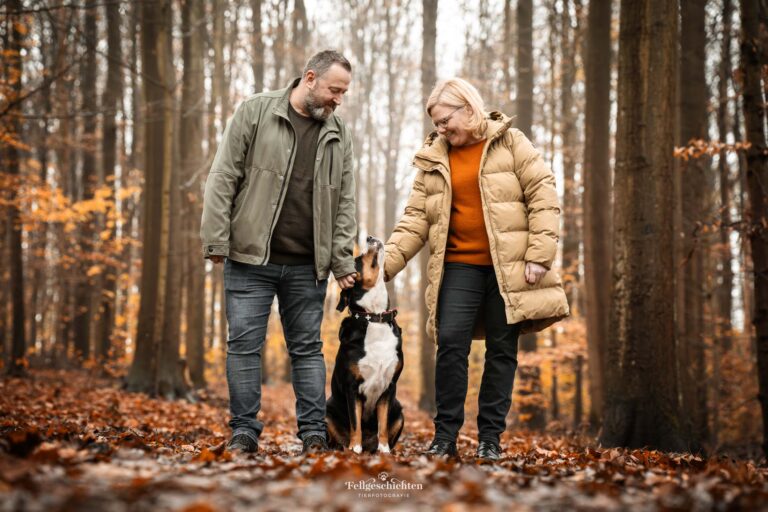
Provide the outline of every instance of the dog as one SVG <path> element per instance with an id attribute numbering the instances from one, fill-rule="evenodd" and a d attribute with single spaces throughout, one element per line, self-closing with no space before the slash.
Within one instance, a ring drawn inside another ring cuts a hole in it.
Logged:
<path id="1" fill-rule="evenodd" d="M 403 367 L 402 337 L 400 328 L 395 320 L 396 310 L 389 310 L 389 299 L 384 281 L 384 246 L 380 240 L 369 236 L 367 240 L 367 251 L 355 258 L 356 271 L 354 287 L 342 291 L 337 311 L 349 308 L 349 315 L 342 321 L 339 332 L 340 345 L 331 381 L 331 395 L 327 402 L 326 417 L 329 434 L 329 447 L 336 449 L 347 448 L 358 454 L 362 451 L 388 453 L 395 447 L 404 426 L 402 406 L 396 397 L 396 385 Z"/>

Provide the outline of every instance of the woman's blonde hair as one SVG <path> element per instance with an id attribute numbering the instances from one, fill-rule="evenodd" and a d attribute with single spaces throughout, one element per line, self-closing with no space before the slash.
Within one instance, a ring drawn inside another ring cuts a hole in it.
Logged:
<path id="1" fill-rule="evenodd" d="M 438 104 L 456 108 L 464 106 L 469 106 L 472 111 L 467 124 L 467 129 L 471 131 L 474 137 L 482 137 L 485 133 L 487 126 L 487 122 L 485 116 L 485 108 L 483 100 L 475 87 L 464 79 L 455 77 L 439 81 L 435 86 L 429 96 L 426 106 L 426 111 L 430 115 L 433 107 Z"/>

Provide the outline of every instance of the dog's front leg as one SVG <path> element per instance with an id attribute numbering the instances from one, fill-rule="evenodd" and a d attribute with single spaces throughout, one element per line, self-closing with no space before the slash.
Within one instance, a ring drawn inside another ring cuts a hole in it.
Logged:
<path id="1" fill-rule="evenodd" d="M 380 398 L 377 404 L 378 438 L 378 451 L 381 453 L 390 453 L 389 444 L 388 420 L 389 406 L 389 394 L 385 392 Z"/>
<path id="2" fill-rule="evenodd" d="M 348 405 L 351 430 L 349 449 L 358 454 L 362 452 L 362 415 L 363 405 L 362 401 L 357 395 L 352 398 L 348 399 Z"/>

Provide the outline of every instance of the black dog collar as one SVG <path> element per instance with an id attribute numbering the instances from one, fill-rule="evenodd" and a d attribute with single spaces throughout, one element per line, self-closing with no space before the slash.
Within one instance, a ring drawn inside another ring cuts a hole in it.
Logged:
<path id="1" fill-rule="evenodd" d="M 350 316 L 356 319 L 362 318 L 370 322 L 377 323 L 393 323 L 397 314 L 397 309 L 387 311 L 377 314 L 367 312 L 363 309 L 354 308 L 350 307 Z"/>

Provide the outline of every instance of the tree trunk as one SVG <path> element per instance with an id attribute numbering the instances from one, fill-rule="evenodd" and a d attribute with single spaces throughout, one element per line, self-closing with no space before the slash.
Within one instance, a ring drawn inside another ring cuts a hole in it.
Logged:
<path id="1" fill-rule="evenodd" d="M 517 87 L 516 110 L 517 117 L 515 124 L 526 136 L 531 137 L 531 131 L 533 120 L 533 64 L 532 23 L 533 5 L 532 0 L 518 0 L 517 9 Z"/>
<path id="2" fill-rule="evenodd" d="M 680 375 L 682 407 L 686 412 L 686 430 L 691 442 L 691 447 L 695 452 L 701 449 L 703 441 L 707 439 L 707 406 L 704 344 L 705 248 L 698 226 L 705 221 L 708 191 L 709 158 L 701 157 L 684 161 L 682 165 L 682 192 L 681 203 L 683 210 L 682 226 L 684 263 L 680 271 L 679 281 L 683 287 L 684 305 L 677 321 L 683 323 L 679 329 L 682 335 L 679 341 Z M 708 140 L 707 119 L 708 90 L 705 75 L 705 2 L 700 0 L 682 0 L 681 5 L 680 133 L 679 144 L 685 145 L 694 140 Z"/>
<path id="3" fill-rule="evenodd" d="M 519 0 L 517 6 L 517 78 L 516 117 L 515 124 L 525 135 L 532 138 L 533 104 L 533 61 L 532 28 L 533 4 L 532 0 Z M 527 397 L 521 400 L 521 416 L 528 427 L 535 429 L 543 428 L 545 421 L 544 396 L 537 396 L 541 394 L 540 372 L 539 368 L 527 368 L 521 367 L 518 378 L 520 394 Z M 521 351 L 535 351 L 537 344 L 537 333 L 530 333 L 520 337 L 519 343 Z"/>
<path id="4" fill-rule="evenodd" d="M 512 101 L 512 79 L 511 68 L 512 64 L 511 59 L 513 52 L 513 36 L 512 32 L 513 22 L 513 18 L 511 0 L 504 0 L 503 15 L 503 47 L 501 55 L 502 60 L 504 93 L 503 100 L 501 107 L 503 112 L 508 113 L 512 112 L 514 105 Z"/>
<path id="5" fill-rule="evenodd" d="M 58 299 L 55 303 L 54 316 L 54 324 L 57 325 L 55 336 L 56 344 L 54 348 L 54 366 L 62 368 L 68 361 L 72 332 L 71 300 L 73 280 L 71 267 L 67 264 L 62 264 L 62 255 L 59 251 L 59 264 L 56 270 L 55 279 Z M 56 149 L 55 156 L 58 163 L 59 173 L 59 187 L 63 195 L 70 201 L 75 201 L 71 184 L 74 179 L 75 160 L 73 147 L 69 144 L 61 144 Z M 56 82 L 55 101 L 57 105 L 63 112 L 67 112 L 74 107 L 74 80 Z M 65 140 L 76 140 L 75 123 L 72 119 L 65 117 L 59 121 L 59 127 L 58 131 Z M 74 29 L 76 17 L 70 13 L 58 12 L 55 18 L 57 25 L 66 26 L 68 31 Z M 61 35 L 61 44 L 66 46 L 63 55 L 64 60 L 74 58 L 75 45 L 71 44 L 66 35 Z M 72 235 L 65 233 L 63 224 L 55 228 L 55 238 L 59 241 L 65 240 Z"/>
<path id="6" fill-rule="evenodd" d="M 764 453 L 768 457 L 768 229 L 768 200 L 764 186 L 768 181 L 768 146 L 765 127 L 766 117 L 765 90 L 762 81 L 767 79 L 761 72 L 768 63 L 765 58 L 767 48 L 761 48 L 760 36 L 768 29 L 768 13 L 758 0 L 743 0 L 741 4 L 741 15 L 742 33 L 740 43 L 743 103 L 746 139 L 750 144 L 747 154 L 747 178 L 750 209 L 747 217 L 750 221 L 749 234 L 753 265 L 754 293 L 754 310 L 753 317 L 756 339 L 759 396 L 762 412 Z"/>
<path id="7" fill-rule="evenodd" d="M 183 188 L 182 200 L 184 211 L 185 227 L 184 231 L 187 261 L 185 314 L 187 329 L 185 340 L 187 359 L 192 383 L 197 388 L 205 387 L 204 369 L 205 365 L 204 329 L 205 311 L 204 301 L 205 295 L 204 283 L 205 265 L 200 251 L 199 234 L 201 211 L 199 198 L 201 197 L 201 168 L 204 162 L 201 144 L 190 144 L 183 150 L 181 166 L 185 182 Z M 197 141 L 203 138 L 202 124 L 204 88 L 203 32 L 204 12 L 201 0 L 185 0 L 182 7 L 183 54 L 184 69 L 181 108 L 181 141 Z"/>
<path id="8" fill-rule="evenodd" d="M 556 359 L 551 362 L 551 388 L 550 401 L 551 419 L 555 421 L 559 420 L 560 414 L 560 410 L 558 382 L 558 369 L 559 369 Z M 556 351 L 557 343 L 557 332 L 553 329 L 550 333 L 551 348 Z"/>
<path id="9" fill-rule="evenodd" d="M 251 49 L 252 66 L 254 78 L 254 92 L 259 93 L 263 91 L 264 85 L 264 45 L 261 27 L 262 19 L 262 0 L 251 0 L 252 19 L 251 23 L 253 31 Z"/>
<path id="10" fill-rule="evenodd" d="M 218 273 L 216 267 L 214 267 L 214 272 L 211 273 L 210 278 L 211 288 L 210 301 L 207 305 L 208 316 L 207 320 L 207 332 L 208 348 L 211 349 L 215 346 L 216 330 L 216 306 L 217 298 L 219 295 L 218 289 L 221 284 L 217 278 Z"/>
<path id="11" fill-rule="evenodd" d="M 578 134 L 576 130 L 576 113 L 573 107 L 573 90 L 576 72 L 576 51 L 579 45 L 580 31 L 577 17 L 575 26 L 573 26 L 570 10 L 571 4 L 570 0 L 563 0 L 563 11 L 561 15 L 561 98 L 560 110 L 564 183 L 562 249 L 562 268 L 566 274 L 564 283 L 569 305 L 576 306 L 575 298 L 580 280 L 580 265 L 579 250 L 581 235 L 579 227 L 580 223 L 579 184 L 576 180 L 576 166 L 578 151 Z"/>
<path id="12" fill-rule="evenodd" d="M 48 283 L 50 265 L 48 259 L 38 256 L 47 254 L 50 229 L 50 223 L 43 222 L 29 234 L 32 273 L 30 297 L 30 308 L 25 308 L 29 326 L 29 343 L 31 347 L 40 347 L 37 356 L 45 359 L 49 357 L 48 349 L 54 337 L 40 334 L 45 325 L 50 294 Z M 49 83 L 38 96 L 39 106 L 45 117 L 41 122 L 39 127 L 37 157 L 40 164 L 38 178 L 41 184 L 45 184 L 48 176 L 50 143 L 49 134 L 51 121 L 53 84 Z M 40 54 L 44 73 L 52 73 L 59 69 L 62 60 L 64 45 L 61 44 L 59 33 L 54 27 L 54 22 L 50 19 L 51 40 L 40 39 Z M 46 30 L 45 25 L 41 23 L 42 30 Z"/>
<path id="13" fill-rule="evenodd" d="M 574 430 L 578 430 L 582 426 L 583 410 L 583 366 L 584 360 L 583 356 L 578 355 L 575 360 L 575 381 L 574 386 L 575 390 L 574 403 L 574 411 L 573 426 Z"/>
<path id="14" fill-rule="evenodd" d="M 747 229 L 740 235 L 740 264 L 742 269 L 740 283 L 742 302 L 742 310 L 744 317 L 743 325 L 744 333 L 750 347 L 753 347 L 753 323 L 752 318 L 754 289 L 752 275 L 747 271 L 752 265 L 751 249 Z M 739 210 L 745 215 L 749 208 L 749 199 L 747 195 L 747 164 L 746 151 L 738 151 Z M 746 140 L 742 133 L 741 128 L 743 121 L 743 110 L 740 106 L 739 99 L 734 99 L 734 115 L 733 132 L 735 141 L 744 143 Z"/>
<path id="15" fill-rule="evenodd" d="M 677 399 L 674 332 L 674 281 L 670 275 L 673 264 L 673 229 L 669 220 L 673 207 L 673 164 L 675 80 L 658 80 L 659 76 L 674 77 L 676 73 L 678 4 L 660 0 L 621 0 L 618 99 L 617 151 L 615 175 L 613 300 L 607 365 L 605 415 L 601 441 L 605 446 L 648 447 L 669 451 L 681 451 L 685 448 L 679 428 L 681 421 Z"/>
<path id="16" fill-rule="evenodd" d="M 11 181 L 8 193 L 9 209 L 7 221 L 9 234 L 8 240 L 9 252 L 11 311 L 11 351 L 8 372 L 13 375 L 22 375 L 25 371 L 26 336 L 25 331 L 24 290 L 24 273 L 22 253 L 22 227 L 17 192 L 21 177 L 20 172 L 20 150 L 15 144 L 6 144 L 6 168 Z M 22 90 L 22 76 L 23 70 L 21 50 L 23 46 L 27 27 L 23 20 L 12 14 L 9 29 L 11 33 L 10 42 L 6 56 L 7 75 L 4 79 L 9 83 L 13 96 L 20 97 Z M 21 137 L 20 106 L 17 104 L 9 110 L 8 135 L 12 140 L 19 141 Z M 19 11 L 23 8 L 20 0 L 10 0 L 8 6 L 10 11 Z"/>
<path id="17" fill-rule="evenodd" d="M 9 341 L 12 337 L 8 331 L 10 327 L 9 317 L 11 313 L 12 302 L 10 299 L 8 291 L 10 287 L 10 273 L 5 269 L 0 275 L 0 282 L 4 283 L 0 288 L 0 360 L 5 368 L 9 368 L 11 360 L 11 351 L 8 345 Z M 9 240 L 8 233 L 10 227 L 8 219 L 10 215 L 6 214 L 3 219 L 0 219 L 0 257 L 5 261 L 10 261 L 8 244 Z M 0 162 L 8 163 L 4 146 L 0 148 Z M 9 48 L 8 39 L 7 34 L 3 34 L 2 40 L 4 47 Z M 3 70 L 0 68 L 0 78 L 4 75 Z"/>
<path id="18" fill-rule="evenodd" d="M 397 113 L 400 101 L 397 96 L 397 81 L 403 73 L 396 69 L 393 59 L 393 47 L 396 43 L 395 39 L 396 19 L 393 20 L 390 6 L 386 4 L 384 17 L 385 25 L 385 59 L 387 91 L 387 118 L 385 183 L 384 192 L 384 232 L 388 234 L 394 231 L 396 208 L 398 204 L 397 195 L 397 168 L 399 152 L 399 143 L 400 125 Z M 396 309 L 398 301 L 393 280 L 386 284 L 391 306 Z"/>
<path id="19" fill-rule="evenodd" d="M 130 121 L 131 132 L 130 153 L 127 159 L 127 172 L 122 174 L 126 180 L 126 184 L 133 184 L 137 169 L 145 169 L 145 158 L 142 144 L 145 138 L 144 133 L 144 124 L 141 111 L 143 94 L 139 72 L 140 56 L 140 9 L 139 4 L 132 4 L 130 8 L 130 20 L 129 31 L 131 39 L 130 54 L 130 69 L 131 107 Z M 140 224 L 137 205 L 135 199 L 129 196 L 121 203 L 124 213 L 121 231 L 130 237 L 137 236 Z M 134 282 L 134 261 L 136 257 L 137 250 L 133 244 L 125 244 L 122 255 L 123 269 L 128 276 L 130 284 Z M 120 314 L 126 318 L 132 292 L 131 287 L 127 286 L 121 293 L 120 308 Z M 129 333 L 136 339 L 136 332 Z"/>
<path id="20" fill-rule="evenodd" d="M 723 357 L 730 351 L 732 324 L 731 320 L 733 279 L 730 237 L 731 229 L 731 220 L 730 212 L 731 204 L 730 168 L 727 162 L 727 152 L 723 150 L 718 157 L 718 167 L 720 195 L 720 224 L 719 257 L 721 268 L 719 273 L 720 281 L 717 293 L 717 311 L 715 323 L 715 332 L 712 361 L 713 373 L 712 391 L 713 395 L 712 414 L 712 422 L 709 440 L 712 452 L 717 452 L 719 442 L 720 420 L 720 405 L 723 392 L 721 386 L 721 369 Z M 733 9 L 732 0 L 723 0 L 722 11 L 722 39 L 720 51 L 720 61 L 718 71 L 718 96 L 717 123 L 719 140 L 723 143 L 728 142 L 729 98 L 728 87 L 732 65 L 731 59 L 732 21 Z"/>
<path id="21" fill-rule="evenodd" d="M 731 319 L 733 280 L 731 249 L 729 234 L 731 221 L 730 211 L 731 203 L 730 176 L 730 169 L 727 163 L 727 152 L 722 152 L 719 156 L 718 161 L 720 196 L 721 226 L 720 233 L 720 260 L 722 265 L 718 301 L 717 343 L 726 351 L 730 350 L 732 324 Z M 718 102 L 717 117 L 718 135 L 721 142 L 726 143 L 729 130 L 728 123 L 728 107 L 729 103 L 728 88 L 732 65 L 730 46 L 731 48 L 732 17 L 733 11 L 732 0 L 723 0 L 722 14 L 723 18 L 723 39 L 721 44 L 720 63 L 718 73 Z"/>
<path id="22" fill-rule="evenodd" d="M 286 59 L 286 36 L 285 32 L 287 0 L 275 0 L 276 5 L 273 4 L 273 10 L 276 17 L 276 21 L 273 29 L 276 35 L 273 40 L 273 46 L 274 78 L 272 90 L 278 89 L 284 86 L 284 81 L 283 72 L 285 68 L 284 62 Z"/>
<path id="23" fill-rule="evenodd" d="M 11 350 L 8 344 L 12 336 L 8 331 L 10 327 L 9 317 L 11 313 L 12 303 L 10 299 L 8 291 L 10 287 L 10 276 L 9 272 L 5 271 L 0 275 L 0 279 L 3 285 L 0 289 L 0 360 L 5 368 L 10 368 L 12 359 Z M 8 249 L 8 233 L 10 226 L 8 220 L 8 214 L 5 219 L 0 219 L 0 256 L 5 261 L 10 261 Z M 0 162 L 7 162 L 6 154 L 3 147 L 0 147 Z M 7 38 L 4 33 L 3 41 L 4 46 L 8 48 Z M 4 75 L 0 70 L 0 76 Z"/>
<path id="24" fill-rule="evenodd" d="M 172 71 L 166 61 L 167 46 L 170 42 L 171 1 L 164 1 L 141 5 L 141 44 L 144 81 L 144 103 L 146 107 L 144 146 L 146 150 L 145 185 L 143 197 L 143 227 L 141 295 L 136 342 L 136 351 L 128 378 L 128 390 L 156 394 L 159 376 L 162 333 L 164 322 L 168 255 L 169 209 L 168 203 L 171 173 L 171 154 L 172 106 L 166 85 Z"/>
<path id="25" fill-rule="evenodd" d="M 604 399 L 605 354 L 607 350 L 611 293 L 610 289 L 612 233 L 611 196 L 611 171 L 609 161 L 610 135 L 609 127 L 610 109 L 611 38 L 610 40 L 612 1 L 590 0 L 589 5 L 585 64 L 586 68 L 585 146 L 584 155 L 584 264 L 585 270 L 587 342 L 590 402 L 589 421 L 594 430 L 598 427 L 602 418 Z"/>
<path id="26" fill-rule="evenodd" d="M 178 174 L 175 170 L 178 166 L 175 120 L 176 105 L 174 96 L 175 78 L 172 45 L 173 19 L 172 3 L 168 3 L 162 13 L 163 17 L 158 36 L 157 51 L 158 76 L 162 85 L 162 173 L 160 211 L 160 238 L 158 260 L 158 296 L 155 320 L 156 359 L 155 370 L 155 393 L 168 399 L 185 396 L 187 391 L 179 358 L 180 311 L 180 297 L 178 293 L 181 286 L 180 263 L 180 247 L 178 207 L 179 199 Z"/>
<path id="27" fill-rule="evenodd" d="M 306 50 L 309 45 L 309 31 L 307 15 L 304 0 L 294 0 L 294 7 L 292 13 L 292 45 L 291 52 L 292 62 L 290 79 L 301 75 L 306 58 Z"/>
<path id="28" fill-rule="evenodd" d="M 123 94 L 122 81 L 121 17 L 118 4 L 107 4 L 106 9 L 108 56 L 107 83 L 102 97 L 103 125 L 102 153 L 104 182 L 116 187 L 115 170 L 117 159 L 117 112 L 121 104 L 120 100 Z M 119 268 L 106 264 L 104 275 L 104 287 L 102 291 L 100 312 L 96 330 L 96 346 L 97 356 L 103 361 L 110 358 L 111 338 L 114 326 L 115 299 L 117 288 L 116 284 Z M 115 212 L 113 209 L 112 217 L 107 219 L 107 228 L 110 233 L 109 241 L 113 243 L 117 236 Z M 128 171 L 122 168 L 121 181 L 127 177 Z"/>
<path id="29" fill-rule="evenodd" d="M 427 281 L 427 263 L 429 259 L 429 247 L 424 247 L 419 255 L 419 259 L 421 276 L 419 288 L 420 335 L 420 357 L 421 379 L 419 407 L 433 415 L 436 409 L 435 398 L 435 345 L 428 335 L 426 329 L 428 314 L 425 297 Z M 435 56 L 436 34 L 436 27 L 438 0 L 422 0 L 423 9 L 421 79 L 422 105 L 426 105 L 427 99 L 436 80 L 436 63 Z M 423 133 L 425 137 L 433 130 L 432 120 L 424 109 L 423 114 Z"/>
<path id="30" fill-rule="evenodd" d="M 86 276 L 91 264 L 90 257 L 94 254 L 93 220 L 89 220 L 81 224 L 79 236 L 81 258 L 80 275 L 75 289 L 74 320 L 74 341 L 76 356 L 85 360 L 91 357 L 90 342 L 92 314 L 92 293 L 94 280 Z M 94 145 L 96 134 L 96 115 L 98 107 L 96 101 L 96 78 L 97 68 L 96 57 L 97 33 L 95 0 L 86 1 L 84 33 L 86 47 L 81 86 L 82 90 L 82 108 L 86 115 L 83 121 L 83 137 L 87 146 Z M 83 151 L 81 190 L 80 200 L 92 200 L 96 176 L 96 159 L 92 147 L 85 147 Z"/>

